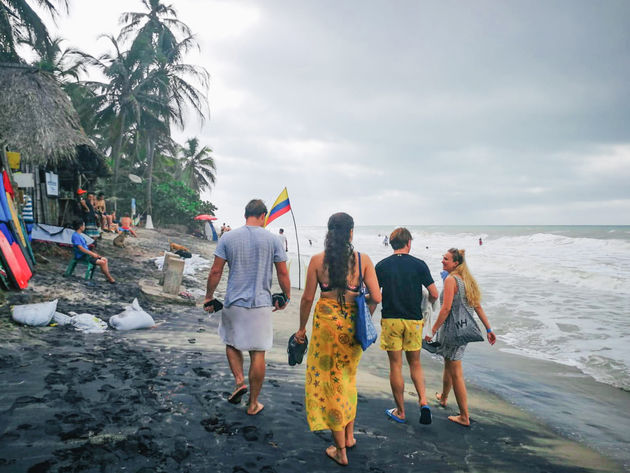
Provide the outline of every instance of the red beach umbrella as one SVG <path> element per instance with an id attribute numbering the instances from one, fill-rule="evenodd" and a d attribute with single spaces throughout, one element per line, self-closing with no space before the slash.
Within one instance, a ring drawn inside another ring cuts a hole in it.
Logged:
<path id="1" fill-rule="evenodd" d="M 201 214 L 195 217 L 194 216 L 194 220 L 205 221 L 217 220 L 217 217 L 212 216 L 207 214 Z"/>

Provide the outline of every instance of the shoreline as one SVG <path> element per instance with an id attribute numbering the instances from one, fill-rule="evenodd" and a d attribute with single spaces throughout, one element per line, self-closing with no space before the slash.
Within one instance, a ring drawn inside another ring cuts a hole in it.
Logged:
<path id="1" fill-rule="evenodd" d="M 120 282 L 114 289 L 105 286 L 101 275 L 95 275 L 96 287 L 88 288 L 80 278 L 62 279 L 59 269 L 66 264 L 64 258 L 51 259 L 50 267 L 39 269 L 28 292 L 6 294 L 12 303 L 27 303 L 59 295 L 61 311 L 83 307 L 107 320 L 135 297 L 159 324 L 155 329 L 127 332 L 108 331 L 103 334 L 83 334 L 66 327 L 22 328 L 11 321 L 5 304 L 0 329 L 4 342 L 0 348 L 0 376 L 7 386 L 0 400 L 0 471 L 58 471 L 72 467 L 74 471 L 137 471 L 147 467 L 154 471 L 328 471 L 336 467 L 323 453 L 330 442 L 330 433 L 309 433 L 304 412 L 304 365 L 288 367 L 285 343 L 298 326 L 300 290 L 293 289 L 291 305 L 274 316 L 274 345 L 267 357 L 268 370 L 261 397 L 266 409 L 253 419 L 244 413 L 244 406 L 232 406 L 225 401 L 232 388 L 232 379 L 216 331 L 217 319 L 209 317 L 198 307 L 155 304 L 138 295 L 137 281 L 140 273 L 155 277 L 158 271 L 148 257 L 160 256 L 164 238 L 160 232 L 141 231 L 130 247 L 119 251 L 105 247 L 105 255 L 113 261 L 112 272 Z M 454 397 L 448 410 L 439 409 L 432 401 L 433 425 L 421 426 L 414 417 L 416 398 L 408 394 L 411 385 L 406 375 L 406 401 L 410 423 L 397 425 L 387 419 L 383 411 L 393 405 L 387 376 L 380 376 L 387 357 L 376 345 L 367 350 L 359 366 L 358 384 L 357 447 L 349 452 L 350 471 L 443 471 L 466 470 L 501 471 L 620 471 L 620 465 L 583 444 L 564 438 L 523 410 L 476 386 L 477 377 L 468 383 L 472 424 L 470 430 L 451 423 L 446 418 L 455 408 Z M 441 382 L 441 364 L 423 354 L 428 398 Z M 188 237 L 177 238 L 210 260 L 215 245 Z M 197 291 L 204 286 L 207 271 L 200 271 L 195 278 L 186 278 L 186 286 Z M 83 303 L 82 292 L 92 291 L 90 299 Z M 226 282 L 225 274 L 217 294 L 222 295 Z M 129 265 L 137 271 L 124 271 L 122 265 Z"/>

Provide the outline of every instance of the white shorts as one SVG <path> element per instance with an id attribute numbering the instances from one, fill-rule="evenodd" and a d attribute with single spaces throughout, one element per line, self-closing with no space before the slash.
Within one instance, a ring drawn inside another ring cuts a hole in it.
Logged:
<path id="1" fill-rule="evenodd" d="M 247 308 L 236 306 L 231 306 L 222 308 L 220 321 L 218 329 L 218 333 L 223 343 L 243 351 L 267 351 L 272 348 L 273 340 L 272 313 L 273 307 L 267 307 Z"/>

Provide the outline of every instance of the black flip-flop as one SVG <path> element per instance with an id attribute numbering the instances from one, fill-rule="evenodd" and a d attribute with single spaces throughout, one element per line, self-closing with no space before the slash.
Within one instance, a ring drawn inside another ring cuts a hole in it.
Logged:
<path id="1" fill-rule="evenodd" d="M 288 344 L 287 350 L 288 356 L 288 362 L 291 367 L 297 364 L 302 364 L 303 358 L 308 346 L 308 339 L 305 334 L 305 339 L 303 343 L 299 343 L 296 338 L 294 333 L 289 339 Z"/>
<path id="2" fill-rule="evenodd" d="M 243 396 L 243 395 L 247 393 L 248 389 L 246 385 L 243 385 L 239 387 L 228 397 L 228 402 L 234 404 L 239 404 Z"/>
<path id="3" fill-rule="evenodd" d="M 432 423 L 432 416 L 430 407 L 427 405 L 423 405 L 421 408 L 420 421 L 419 419 L 420 424 L 424 424 L 427 425 Z"/>

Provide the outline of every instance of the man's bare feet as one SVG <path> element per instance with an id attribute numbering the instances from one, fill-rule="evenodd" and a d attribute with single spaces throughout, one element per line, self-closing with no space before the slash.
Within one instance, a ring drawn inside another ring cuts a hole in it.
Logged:
<path id="1" fill-rule="evenodd" d="M 357 443 L 356 438 L 352 437 L 350 440 L 346 439 L 346 448 L 353 448 L 356 444 Z"/>
<path id="2" fill-rule="evenodd" d="M 252 406 L 251 404 L 249 405 L 247 410 L 247 414 L 253 416 L 258 414 L 264 409 L 264 405 L 258 402 L 256 402 L 256 404 Z"/>
<path id="3" fill-rule="evenodd" d="M 450 416 L 447 418 L 451 421 L 466 427 L 470 427 L 470 420 L 460 415 L 456 415 L 458 416 Z"/>
<path id="4" fill-rule="evenodd" d="M 342 466 L 348 466 L 348 461 L 346 453 L 346 448 L 339 449 L 334 445 L 330 445 L 326 450 L 327 456 L 337 463 Z"/>
<path id="5" fill-rule="evenodd" d="M 443 397 L 441 393 L 438 393 L 436 392 L 435 396 L 437 400 L 438 400 L 441 407 L 447 407 L 447 401 L 445 397 L 443 400 Z"/>

